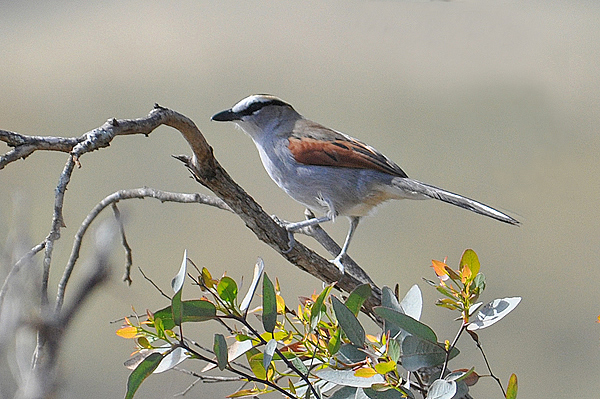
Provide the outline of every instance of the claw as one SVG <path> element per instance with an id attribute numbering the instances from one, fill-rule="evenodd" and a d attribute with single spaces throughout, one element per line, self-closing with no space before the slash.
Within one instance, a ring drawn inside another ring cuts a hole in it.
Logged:
<path id="1" fill-rule="evenodd" d="M 295 245 L 295 240 L 293 231 L 288 228 L 288 227 L 291 223 L 286 221 L 279 218 L 275 215 L 271 215 L 272 219 L 279 225 L 287 230 L 288 234 L 288 246 L 289 248 L 282 253 L 286 254 L 290 252 L 291 252 Z"/>
<path id="2" fill-rule="evenodd" d="M 285 254 L 291 252 L 295 245 L 295 242 L 294 233 L 290 231 L 288 231 L 288 244 L 289 248 L 286 250 L 282 252 Z"/>
<path id="3" fill-rule="evenodd" d="M 281 219 L 275 215 L 271 215 L 271 217 L 276 223 L 282 227 L 287 228 L 287 225 L 290 223 L 286 221 Z"/>

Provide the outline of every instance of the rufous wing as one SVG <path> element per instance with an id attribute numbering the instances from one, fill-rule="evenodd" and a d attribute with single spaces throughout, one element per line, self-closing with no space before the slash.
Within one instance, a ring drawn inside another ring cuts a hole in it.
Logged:
<path id="1" fill-rule="evenodd" d="M 312 137 L 306 136 L 292 135 L 289 139 L 289 144 L 288 148 L 297 162 L 307 165 L 314 165 L 353 168 L 377 170 L 394 176 L 403 177 L 408 177 L 401 168 L 375 149 L 355 139 L 337 132 L 329 131 L 331 134 L 327 135 L 321 134 L 322 135 L 313 134 Z"/>

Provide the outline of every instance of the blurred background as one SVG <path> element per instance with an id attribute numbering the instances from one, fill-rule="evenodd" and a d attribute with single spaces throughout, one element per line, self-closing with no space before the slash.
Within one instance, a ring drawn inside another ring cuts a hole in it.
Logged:
<path id="1" fill-rule="evenodd" d="M 600 309 L 598 278 L 600 170 L 599 161 L 600 3 L 586 0 L 384 1 L 291 2 L 287 1 L 177 1 L 157 3 L 122 1 L 4 1 L 0 18 L 0 128 L 29 135 L 78 136 L 110 119 L 146 116 L 155 102 L 178 111 L 193 119 L 209 141 L 222 165 L 268 212 L 289 220 L 301 220 L 303 209 L 269 181 L 250 139 L 229 124 L 210 123 L 209 117 L 252 93 L 272 93 L 289 102 L 306 117 L 366 141 L 393 159 L 412 177 L 474 198 L 515 215 L 524 224 L 518 229 L 436 201 L 395 202 L 384 205 L 358 229 L 349 253 L 380 286 L 399 283 L 402 292 L 419 283 L 424 295 L 423 319 L 444 339 L 452 339 L 459 326 L 448 311 L 433 306 L 438 294 L 421 280 L 433 277 L 431 259 L 444 260 L 456 268 L 464 248 L 477 251 L 489 286 L 481 300 L 522 295 L 522 303 L 508 318 L 479 334 L 493 369 L 506 386 L 510 372 L 519 375 L 519 398 L 597 397 L 600 387 L 600 326 L 596 322 Z M 136 309 L 139 313 L 164 307 L 167 303 L 134 269 L 138 266 L 167 291 L 185 248 L 198 266 L 248 282 L 256 259 L 263 256 L 269 276 L 278 277 L 288 304 L 321 288 L 321 282 L 296 270 L 255 237 L 236 216 L 204 206 L 164 203 L 148 199 L 121 203 L 134 261 L 133 285 L 129 288 L 120 281 L 124 259 L 121 248 L 116 248 L 111 281 L 88 302 L 69 333 L 62 354 L 65 398 L 123 397 L 129 370 L 121 366 L 135 346 L 113 334 L 120 324 L 108 324 Z M 70 183 L 65 202 L 65 228 L 55 248 L 51 282 L 54 289 L 69 254 L 74 233 L 92 207 L 115 190 L 145 186 L 181 192 L 206 192 L 170 154 L 189 154 L 185 141 L 175 130 L 162 127 L 149 136 L 117 137 L 110 147 L 84 156 Z M 26 249 L 41 241 L 50 231 L 54 191 L 67 154 L 39 152 L 0 171 L 0 242 L 5 253 L 13 253 L 15 239 Z M 167 398 L 184 390 L 194 379 L 174 371 L 147 379 L 136 396 L 142 398 Z M 475 368 L 485 375 L 484 363 L 470 339 L 463 337 L 458 345 L 463 354 L 450 367 Z M 236 387 L 199 383 L 189 396 L 222 398 Z M 475 398 L 499 398 L 502 394 L 490 378 L 481 380 L 471 391 Z M 324 228 L 342 242 L 348 222 L 341 220 Z M 214 325 L 198 328 L 211 344 Z M 11 265 L 4 256 L 0 274 L 2 279 Z M 322 252 L 312 240 L 300 236 L 301 241 Z M 79 265 L 70 290 L 86 267 Z M 200 295 L 190 286 L 187 297 Z M 198 371 L 203 365 L 187 364 Z"/>

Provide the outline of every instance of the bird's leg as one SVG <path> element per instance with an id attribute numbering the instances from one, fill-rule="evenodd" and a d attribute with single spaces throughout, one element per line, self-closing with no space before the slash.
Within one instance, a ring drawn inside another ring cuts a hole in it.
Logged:
<path id="1" fill-rule="evenodd" d="M 340 252 L 335 259 L 331 260 L 330 262 L 337 266 L 341 273 L 344 274 L 345 270 L 344 266 L 341 261 L 342 258 L 346 253 L 353 235 L 360 221 L 360 217 L 354 216 L 350 218 L 350 227 L 346 239 Z"/>
<path id="2" fill-rule="evenodd" d="M 289 232 L 295 232 L 302 229 L 306 227 L 310 227 L 321 223 L 330 221 L 333 219 L 327 215 L 322 217 L 317 218 L 313 218 L 306 220 L 294 223 L 290 223 L 285 226 Z"/>
<path id="3" fill-rule="evenodd" d="M 294 248 L 295 242 L 294 233 L 304 228 L 309 227 L 325 222 L 331 221 L 332 219 L 329 215 L 318 218 L 316 217 L 302 221 L 292 223 L 284 221 L 274 216 L 273 217 L 276 222 L 283 227 L 288 231 L 288 244 L 289 248 L 283 253 L 288 253 Z"/>

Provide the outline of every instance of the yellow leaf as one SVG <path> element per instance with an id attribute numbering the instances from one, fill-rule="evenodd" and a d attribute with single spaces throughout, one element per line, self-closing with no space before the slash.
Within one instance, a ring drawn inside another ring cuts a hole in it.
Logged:
<path id="1" fill-rule="evenodd" d="M 136 327 L 130 326 L 128 327 L 124 327 L 116 331 L 117 335 L 123 338 L 130 339 L 138 337 L 138 328 Z"/>
<path id="2" fill-rule="evenodd" d="M 276 297 L 277 311 L 278 314 L 284 314 L 285 310 L 285 302 L 283 298 L 279 295 L 277 293 Z"/>
<path id="3" fill-rule="evenodd" d="M 377 370 L 376 372 L 373 368 L 361 368 L 357 370 L 356 370 L 354 374 L 356 377 L 369 378 L 377 374 Z"/>
<path id="4" fill-rule="evenodd" d="M 212 277 L 210 273 L 206 267 L 203 267 L 202 270 L 202 276 L 201 274 L 202 281 L 206 287 L 210 289 L 214 287 L 216 282 Z"/>
<path id="5" fill-rule="evenodd" d="M 149 342 L 147 338 L 143 336 L 142 336 L 137 339 L 137 342 L 140 347 L 141 347 L 145 349 L 152 349 L 152 347 Z"/>
<path id="6" fill-rule="evenodd" d="M 255 395 L 260 392 L 257 388 L 253 388 L 251 389 L 246 389 L 240 390 L 230 395 L 226 396 L 228 398 L 238 398 L 251 396 Z"/>
<path id="7" fill-rule="evenodd" d="M 396 364 L 393 360 L 389 360 L 391 361 L 376 364 L 375 366 L 375 370 L 380 374 L 385 374 L 392 371 L 396 369 Z"/>
<path id="8" fill-rule="evenodd" d="M 517 395 L 518 387 L 517 376 L 513 373 L 510 378 L 509 381 L 506 392 L 506 398 L 509 399 L 516 399 Z"/>
<path id="9" fill-rule="evenodd" d="M 377 337 L 373 335 L 369 334 L 366 334 L 366 339 L 370 342 L 374 343 L 378 343 L 379 341 Z"/>

